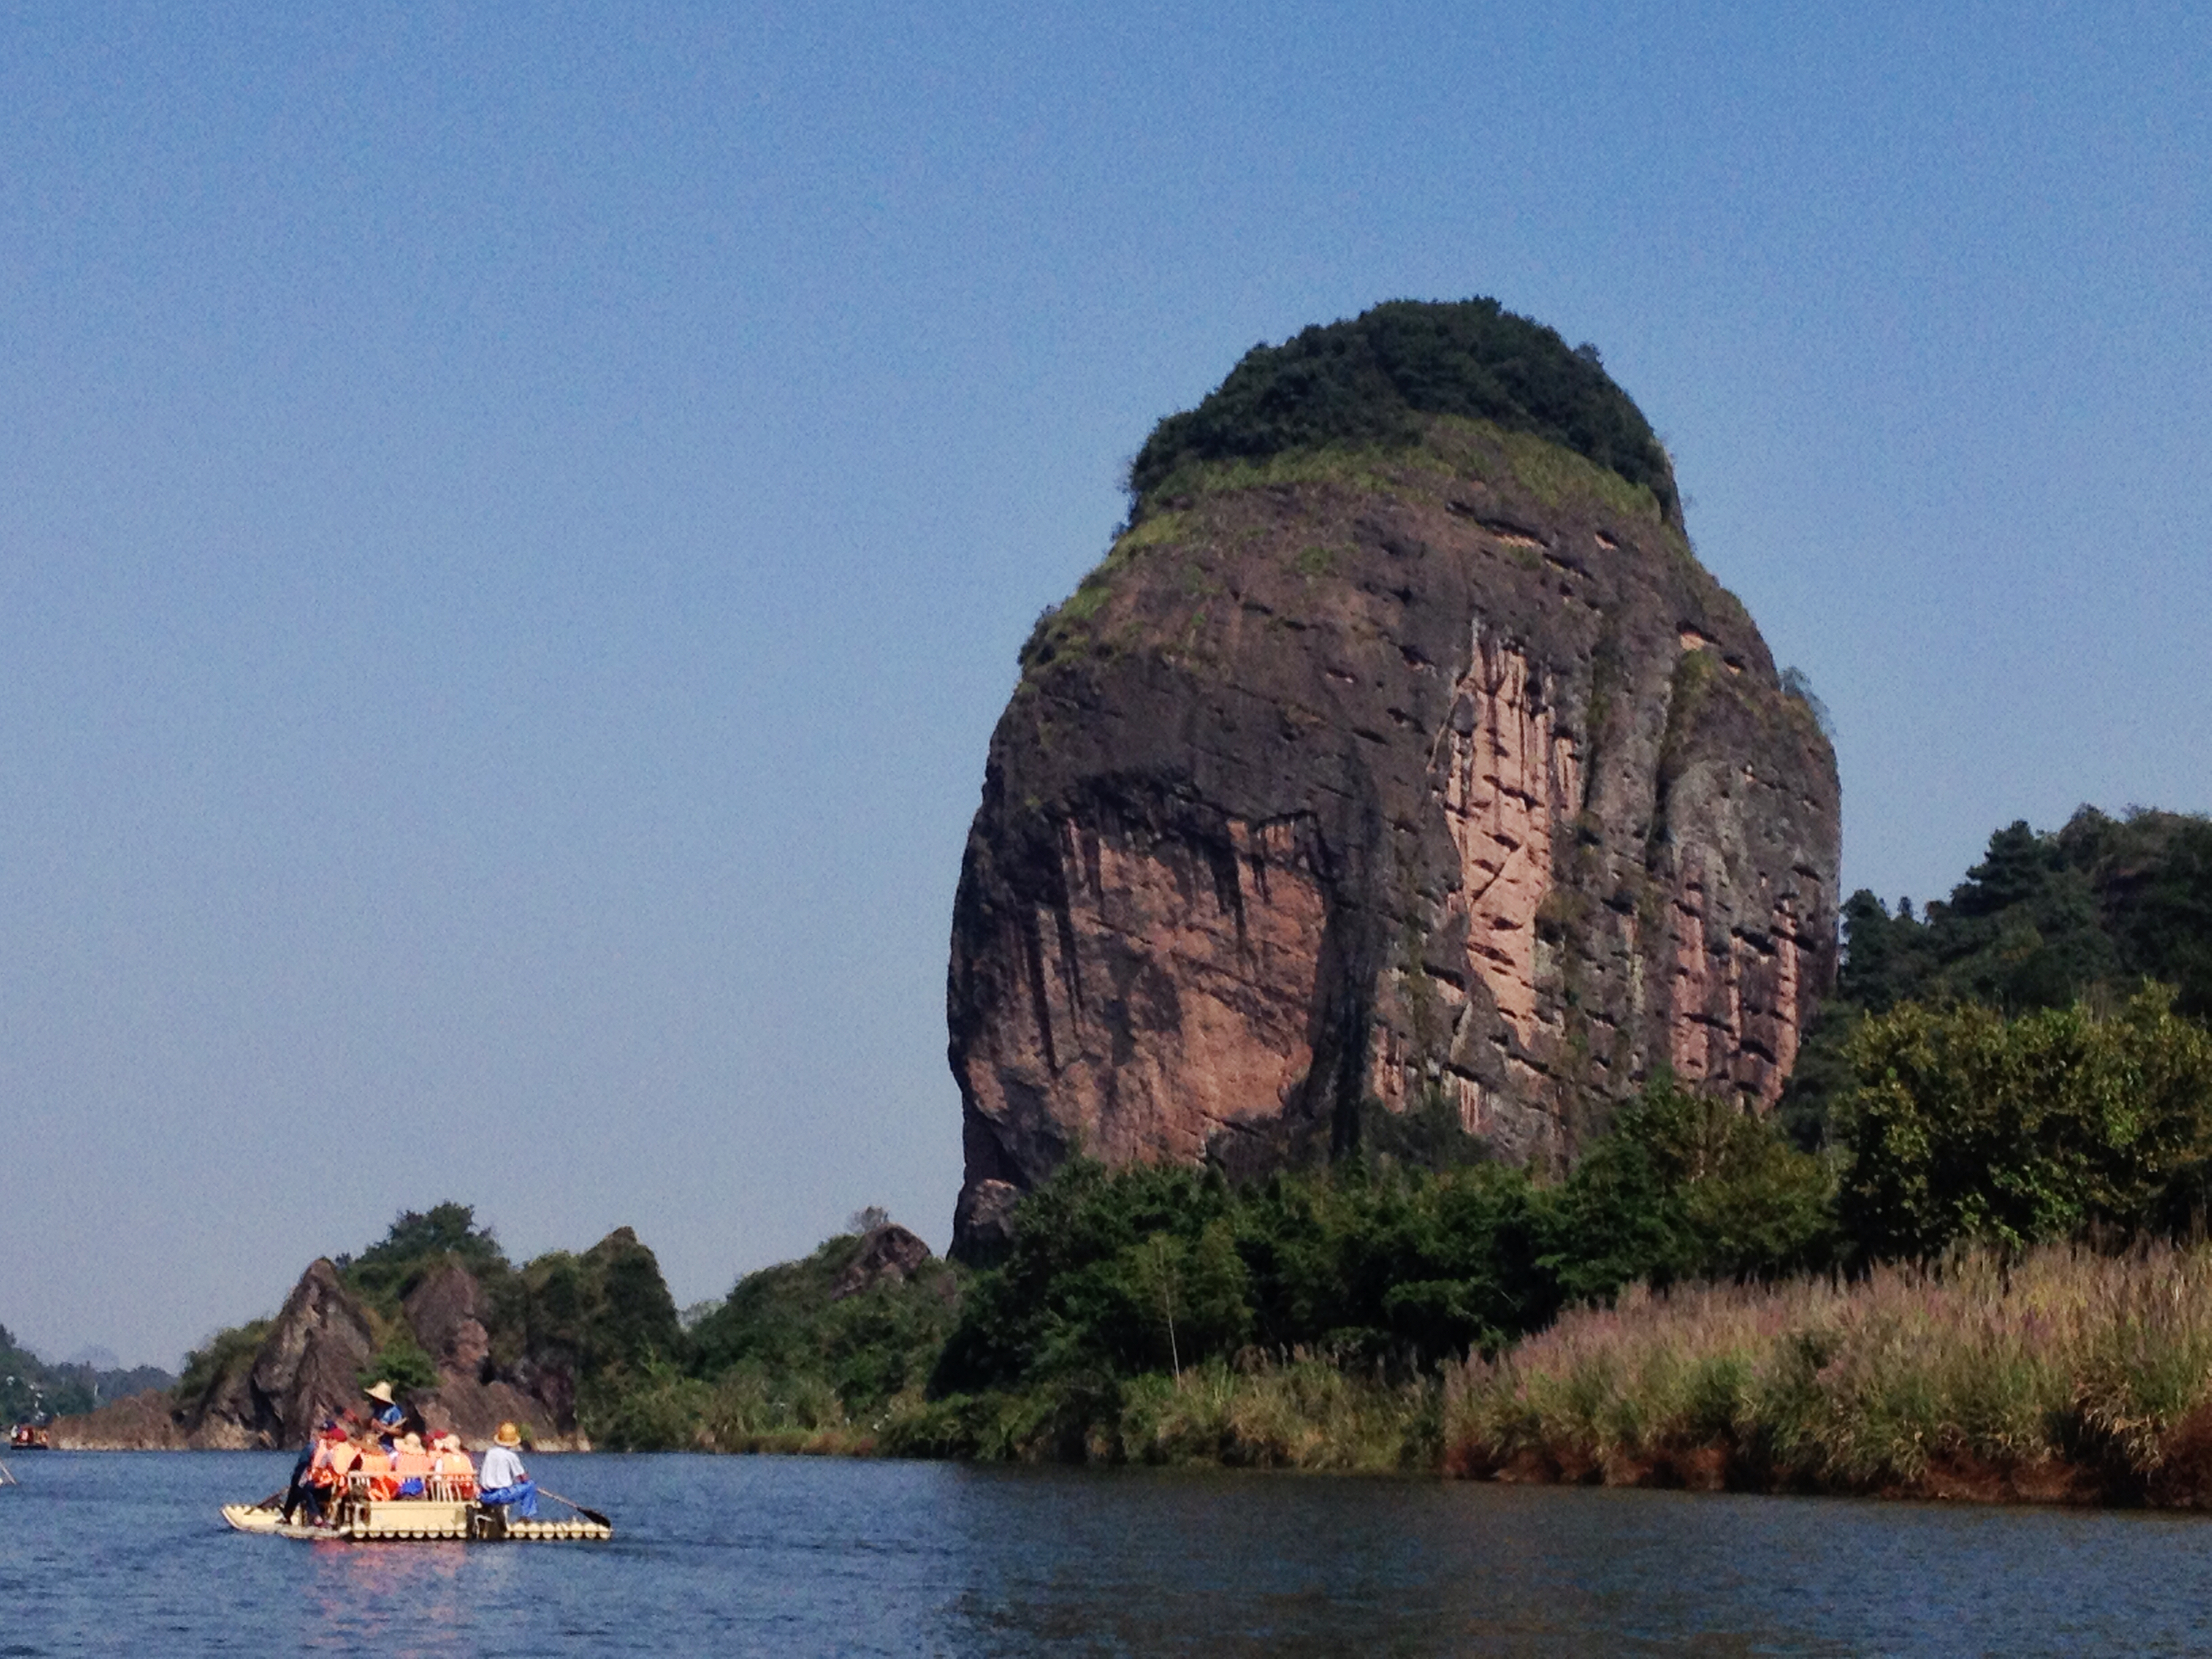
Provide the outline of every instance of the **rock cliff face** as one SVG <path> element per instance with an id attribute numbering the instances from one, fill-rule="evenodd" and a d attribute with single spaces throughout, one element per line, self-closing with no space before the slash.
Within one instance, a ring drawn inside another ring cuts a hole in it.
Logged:
<path id="1" fill-rule="evenodd" d="M 230 1391 L 204 1419 L 207 1428 L 227 1427 L 239 1433 L 240 1444 L 302 1445 L 320 1421 L 359 1402 L 358 1373 L 377 1351 L 372 1328 L 364 1310 L 343 1285 L 331 1262 L 319 1258 L 307 1270 L 280 1312 L 246 1377 L 245 1389 Z"/>
<path id="2" fill-rule="evenodd" d="M 1339 1151 L 1413 1121 L 1482 1138 L 1504 1157 L 1559 1167 L 1657 1067 L 1764 1110 L 1775 1102 L 1834 962 L 1839 798 L 1832 751 L 1808 705 L 1785 692 L 1751 618 L 1698 563 L 1680 529 L 1669 476 L 1656 493 L 1560 444 L 1486 421 L 1416 413 L 1396 441 L 1184 464 L 1144 496 L 1107 560 L 1030 639 L 1022 680 L 994 734 L 956 902 L 949 986 L 951 1060 L 963 1094 L 966 1172 L 955 1231 L 963 1249 L 985 1249 L 1011 1202 L 1078 1147 L 1109 1163 L 1213 1157 L 1240 1171 Z"/>

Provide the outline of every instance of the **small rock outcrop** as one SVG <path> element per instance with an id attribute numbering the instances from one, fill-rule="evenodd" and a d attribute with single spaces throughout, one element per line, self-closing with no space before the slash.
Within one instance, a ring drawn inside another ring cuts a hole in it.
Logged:
<path id="1" fill-rule="evenodd" d="M 963 1097 L 965 1168 L 955 1250 L 987 1250 L 1012 1203 L 1078 1148 L 1109 1163 L 1213 1158 L 1240 1172 L 1331 1154 L 1409 1127 L 1477 1138 L 1510 1159 L 1559 1168 L 1656 1071 L 1769 1109 L 1834 966 L 1840 807 L 1833 756 L 1809 701 L 1785 688 L 1751 617 L 1694 557 L 1663 452 L 1595 356 L 1484 301 L 1464 307 L 1393 306 L 1252 355 L 1200 410 L 1164 422 L 1133 468 L 1133 520 L 1104 562 L 1031 635 L 1020 682 L 994 733 L 956 900 L 948 991 L 951 1062 Z"/>
<path id="2" fill-rule="evenodd" d="M 926 1243 L 908 1230 L 896 1224 L 886 1224 L 872 1228 L 862 1237 L 860 1250 L 838 1276 L 830 1291 L 830 1301 L 841 1301 L 861 1294 L 878 1285 L 902 1283 L 934 1259 Z"/>
<path id="3" fill-rule="evenodd" d="M 376 1352 L 374 1327 L 361 1304 L 345 1287 L 331 1261 L 319 1258 L 304 1273 L 246 1364 L 221 1365 L 197 1397 L 183 1401 L 155 1392 L 131 1397 L 82 1417 L 58 1419 L 54 1431 L 57 1443 L 83 1449 L 250 1449 L 303 1443 L 320 1420 L 361 1405 L 360 1372 Z"/>
<path id="4" fill-rule="evenodd" d="M 159 1390 L 147 1390 L 113 1401 L 87 1413 L 57 1419 L 51 1427 L 52 1443 L 58 1449 L 79 1450 L 179 1450 L 191 1448 L 170 1394 Z"/>
<path id="5" fill-rule="evenodd" d="M 434 1389 L 416 1394 L 410 1402 L 432 1428 L 455 1431 L 468 1442 L 489 1441 L 503 1420 L 529 1425 L 535 1444 L 556 1444 L 573 1438 L 573 1386 L 564 1377 L 554 1387 L 534 1393 L 514 1367 L 503 1372 L 493 1361 L 485 1293 L 475 1276 L 459 1264 L 451 1262 L 432 1272 L 404 1298 L 403 1315 L 417 1341 L 436 1366 L 439 1380 Z M 546 1381 L 542 1370 L 534 1380 Z"/>

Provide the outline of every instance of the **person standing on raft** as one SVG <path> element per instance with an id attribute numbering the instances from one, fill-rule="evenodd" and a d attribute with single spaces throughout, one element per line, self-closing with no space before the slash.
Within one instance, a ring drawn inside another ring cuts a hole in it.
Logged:
<path id="1" fill-rule="evenodd" d="M 478 1501 L 488 1506 L 513 1506 L 522 1519 L 532 1520 L 538 1518 L 537 1488 L 529 1478 L 515 1449 L 521 1444 L 518 1426 L 511 1420 L 500 1424 L 493 1446 L 486 1451 L 478 1474 Z"/>

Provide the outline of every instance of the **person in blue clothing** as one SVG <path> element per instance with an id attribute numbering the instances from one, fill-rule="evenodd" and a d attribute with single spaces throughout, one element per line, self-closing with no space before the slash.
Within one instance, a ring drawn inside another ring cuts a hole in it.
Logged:
<path id="1" fill-rule="evenodd" d="M 392 1387 L 387 1379 L 380 1381 L 364 1390 L 366 1396 L 379 1404 L 372 1420 L 380 1436 L 388 1441 L 395 1439 L 401 1431 L 406 1419 L 406 1412 L 395 1401 Z"/>
<path id="2" fill-rule="evenodd" d="M 537 1488 L 527 1474 L 517 1452 L 521 1442 L 518 1427 L 512 1420 L 501 1423 L 493 1446 L 486 1451 L 478 1473 L 478 1501 L 488 1506 L 512 1506 L 520 1517 L 530 1521 L 538 1518 Z"/>

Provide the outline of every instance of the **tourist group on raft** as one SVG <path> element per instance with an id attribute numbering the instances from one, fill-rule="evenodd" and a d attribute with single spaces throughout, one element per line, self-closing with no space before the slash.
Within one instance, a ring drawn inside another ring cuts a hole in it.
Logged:
<path id="1" fill-rule="evenodd" d="M 350 1491 L 379 1501 L 416 1498 L 471 1502 L 508 1510 L 526 1521 L 538 1516 L 538 1490 L 520 1459 L 520 1434 L 514 1421 L 501 1423 L 480 1468 L 474 1464 L 458 1435 L 449 1433 L 425 1437 L 425 1425 L 397 1403 L 390 1382 L 380 1382 L 363 1392 L 377 1408 L 366 1421 L 351 1411 L 325 1421 L 296 1462 L 281 1514 L 287 1523 L 302 1513 L 315 1525 L 331 1523 L 339 1499 Z"/>

